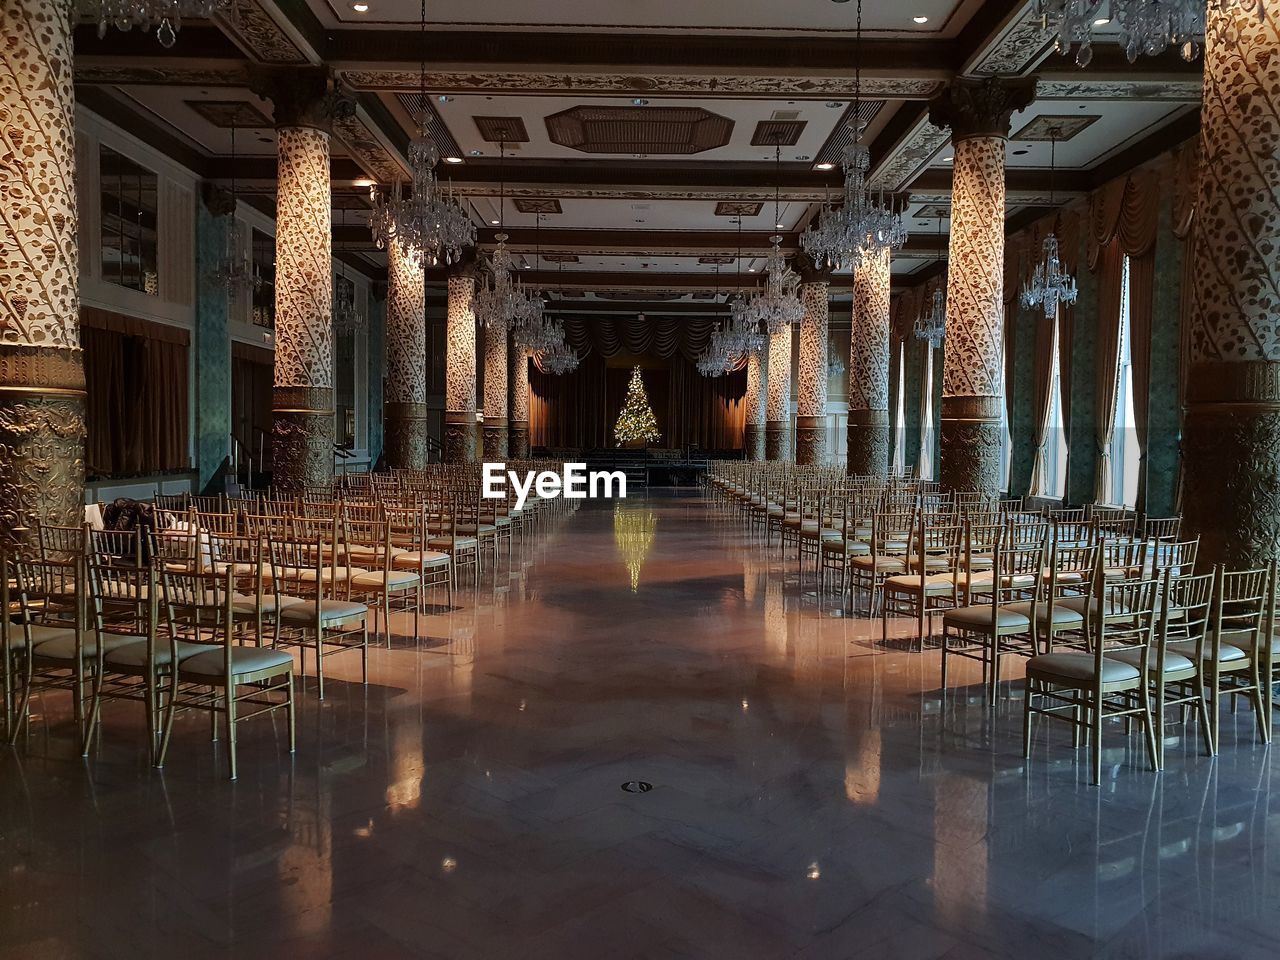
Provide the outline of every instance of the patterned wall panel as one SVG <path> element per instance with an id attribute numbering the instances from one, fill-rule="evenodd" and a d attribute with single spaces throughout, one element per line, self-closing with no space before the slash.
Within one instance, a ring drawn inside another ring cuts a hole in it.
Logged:
<path id="1" fill-rule="evenodd" d="M 506 330 L 495 326 L 484 329 L 484 409 L 486 421 L 491 417 L 507 418 L 508 386 L 508 335 Z"/>
<path id="2" fill-rule="evenodd" d="M 829 285 L 825 282 L 812 282 L 801 285 L 801 293 L 805 314 L 799 332 L 798 398 L 797 416 L 821 417 L 825 415 L 827 400 L 827 356 L 829 305 L 828 297 Z"/>
<path id="3" fill-rule="evenodd" d="M 792 327 L 788 324 L 769 337 L 767 380 L 767 421 L 789 421 L 789 405 L 791 394 Z"/>
<path id="4" fill-rule="evenodd" d="M 854 286 L 853 332 L 851 338 L 849 378 L 849 409 L 888 410 L 888 396 L 890 299 L 890 266 L 888 252 L 880 256 L 865 258 L 855 273 Z"/>
<path id="5" fill-rule="evenodd" d="M 448 284 L 446 347 L 446 410 L 476 412 L 476 324 L 474 312 L 474 280 L 469 277 L 449 277 Z"/>
<path id="6" fill-rule="evenodd" d="M 945 396 L 999 396 L 1002 355 L 1005 170 L 1004 161 L 1005 139 L 998 137 L 971 137 L 955 144 L 953 180 L 953 215 L 949 249 L 947 301 L 946 359 L 943 383 Z"/>
<path id="7" fill-rule="evenodd" d="M 400 403 L 426 403 L 425 283 L 423 266 L 418 258 L 406 256 L 397 242 L 388 245 L 388 283 L 386 309 L 385 346 L 387 365 L 386 401 Z"/>
<path id="8" fill-rule="evenodd" d="M 277 131 L 278 169 L 276 257 L 276 317 L 275 386 L 332 388 L 332 333 L 331 220 L 328 135 L 312 127 L 282 127 Z"/>

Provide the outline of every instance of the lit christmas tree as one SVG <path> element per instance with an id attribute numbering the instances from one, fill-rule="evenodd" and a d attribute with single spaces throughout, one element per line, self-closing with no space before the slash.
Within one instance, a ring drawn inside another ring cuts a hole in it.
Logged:
<path id="1" fill-rule="evenodd" d="M 638 441 L 653 443 L 661 439 L 661 434 L 657 428 L 656 418 L 647 398 L 639 367 L 634 367 L 623 406 L 615 426 L 615 443 L 620 447 L 629 442 Z"/>

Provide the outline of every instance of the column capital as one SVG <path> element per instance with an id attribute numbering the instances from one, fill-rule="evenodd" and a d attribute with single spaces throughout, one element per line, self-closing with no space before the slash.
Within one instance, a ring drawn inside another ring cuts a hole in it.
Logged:
<path id="1" fill-rule="evenodd" d="M 249 85 L 252 92 L 272 102 L 274 118 L 277 127 L 312 127 L 331 134 L 333 121 L 354 116 L 356 100 L 338 84 L 327 67 L 272 67 L 255 65 L 250 68 Z"/>
<path id="2" fill-rule="evenodd" d="M 1012 114 L 1029 106 L 1035 100 L 1037 77 L 956 77 L 929 103 L 929 119 L 934 126 L 951 128 L 953 143 L 976 137 L 996 137 L 1006 140 L 1010 132 L 1010 122 Z"/>

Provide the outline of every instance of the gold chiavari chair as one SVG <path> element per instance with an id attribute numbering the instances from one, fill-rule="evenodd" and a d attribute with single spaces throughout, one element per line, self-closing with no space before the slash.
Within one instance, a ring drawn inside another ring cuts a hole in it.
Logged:
<path id="1" fill-rule="evenodd" d="M 959 606 L 957 576 L 960 571 L 965 528 L 952 514 L 930 515 L 921 510 L 917 523 L 917 530 L 913 545 L 906 558 L 908 572 L 886 577 L 882 585 L 882 639 L 888 641 L 888 621 L 891 614 L 906 614 L 917 619 L 917 641 L 922 647 L 926 638 L 932 636 L 931 616 Z"/>
<path id="2" fill-rule="evenodd" d="M 1144 540 L 1169 541 L 1176 541 L 1180 539 L 1182 520 L 1180 516 L 1163 518 L 1144 518 L 1142 528 L 1142 536 Z"/>
<path id="3" fill-rule="evenodd" d="M 391 610 L 412 610 L 414 615 L 413 638 L 420 637 L 420 616 L 422 608 L 422 580 L 414 569 L 398 568 L 394 562 L 396 554 L 392 545 L 389 524 L 382 520 L 370 521 L 348 519 L 344 520 L 343 540 L 350 554 L 354 553 L 361 558 L 361 569 L 353 574 L 349 582 L 351 595 L 365 600 L 374 612 L 373 632 L 376 637 L 379 631 L 379 612 L 389 647 L 391 636 Z"/>
<path id="4" fill-rule="evenodd" d="M 225 725 L 229 779 L 237 779 L 238 724 L 250 718 L 283 709 L 287 717 L 289 753 L 295 750 L 293 678 L 294 661 L 287 652 L 270 647 L 238 644 L 233 610 L 235 574 L 229 567 L 225 573 L 161 571 L 162 598 L 168 621 L 177 627 L 170 632 L 171 660 L 178 668 L 169 671 L 169 686 L 163 693 L 163 719 L 155 765 L 163 767 L 172 736 L 174 715 L 180 710 L 196 709 L 210 712 L 216 728 L 220 714 Z M 180 657 L 177 645 L 181 637 L 210 649 Z"/>
<path id="5" fill-rule="evenodd" d="M 879 512 L 873 517 L 868 554 L 853 556 L 848 561 L 851 591 L 855 594 L 861 590 L 868 597 L 867 616 L 874 616 L 876 599 L 885 578 L 907 572 L 907 556 L 915 527 L 916 512 L 912 510 L 904 512 Z"/>
<path id="6" fill-rule="evenodd" d="M 428 549 L 443 552 L 450 556 L 456 576 L 467 566 L 471 566 L 473 587 L 479 585 L 480 561 L 479 540 L 473 536 L 459 533 L 457 505 L 455 501 L 443 498 L 425 506 L 428 539 L 427 543 Z"/>
<path id="7" fill-rule="evenodd" d="M 1023 726 L 1023 758 L 1030 758 L 1033 716 L 1069 721 L 1073 729 L 1073 742 L 1077 743 L 1082 733 L 1089 735 L 1091 754 L 1091 783 L 1098 784 L 1101 779 L 1103 721 L 1115 717 L 1136 718 L 1142 726 L 1151 769 L 1157 769 L 1157 744 L 1146 679 L 1151 668 L 1152 640 L 1156 621 L 1157 582 L 1153 580 L 1106 581 L 1099 566 L 1095 581 L 1096 602 L 1091 607 L 1088 629 L 1089 651 L 1062 651 L 1034 656 L 1027 663 Z"/>
<path id="8" fill-rule="evenodd" d="M 1034 649 L 1038 652 L 1052 653 L 1061 646 L 1078 649 L 1087 649 L 1086 618 L 1090 606 L 1099 559 L 1098 545 L 1061 544 L 1054 542 L 1048 548 L 1048 563 L 1040 578 L 1036 599 L 1008 605 L 1010 610 L 1027 616 L 1033 627 Z"/>
<path id="9" fill-rule="evenodd" d="M 386 507 L 385 514 L 394 551 L 392 562 L 394 569 L 411 571 L 417 574 L 423 587 L 424 601 L 426 588 L 444 586 L 447 591 L 448 605 L 452 607 L 454 584 L 452 559 L 447 552 L 430 549 L 425 509 L 408 507 Z"/>

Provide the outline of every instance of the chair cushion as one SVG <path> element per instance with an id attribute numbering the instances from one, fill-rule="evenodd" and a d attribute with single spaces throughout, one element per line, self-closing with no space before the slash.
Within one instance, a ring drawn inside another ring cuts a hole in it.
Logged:
<path id="1" fill-rule="evenodd" d="M 401 590 L 408 589 L 418 585 L 421 580 L 416 573 L 400 570 L 392 571 L 377 571 L 364 573 L 352 578 L 351 583 L 354 588 Z"/>
<path id="2" fill-rule="evenodd" d="M 1058 602 L 1064 607 L 1084 616 L 1087 602 L 1090 614 L 1096 616 L 1099 609 L 1099 600 L 1081 596 L 1063 598 Z M 1128 612 L 1122 605 L 1116 603 L 1112 600 L 1108 600 L 1105 616 L 1109 618 L 1122 616 Z"/>
<path id="3" fill-rule="evenodd" d="M 1165 677 L 1171 677 L 1194 674 L 1195 668 L 1191 659 L 1176 652 L 1166 649 L 1165 662 Z M 1105 654 L 1107 659 L 1114 659 L 1140 669 L 1142 652 L 1139 648 L 1120 650 Z M 1150 673 L 1155 674 L 1157 656 L 1154 647 L 1150 653 L 1148 668 Z"/>
<path id="4" fill-rule="evenodd" d="M 292 605 L 309 602 L 303 599 L 282 594 L 278 596 L 268 593 L 261 598 L 261 612 L 267 616 L 274 616 L 278 608 L 283 609 Z M 232 599 L 232 611 L 234 616 L 256 616 L 259 606 L 256 597 L 237 594 Z"/>
<path id="5" fill-rule="evenodd" d="M 1248 652 L 1240 646 L 1223 642 L 1220 646 L 1218 663 L 1230 663 L 1248 660 Z M 1167 645 L 1167 650 L 1175 652 L 1185 657 L 1194 658 L 1196 654 L 1196 642 L 1192 640 L 1173 641 Z M 1212 650 L 1210 642 L 1207 638 L 1204 645 L 1204 662 L 1212 662 Z"/>
<path id="6" fill-rule="evenodd" d="M 884 581 L 885 589 L 894 592 L 919 594 L 921 590 L 921 577 L 917 574 L 891 576 Z M 950 574 L 933 574 L 925 576 L 925 584 L 924 588 L 927 594 L 934 595 L 945 595 L 953 593 L 954 587 Z"/>
<path id="7" fill-rule="evenodd" d="M 467 549 L 475 547 L 477 543 L 476 538 L 463 536 L 452 538 L 445 536 L 443 537 L 433 537 L 428 540 L 428 547 L 434 550 Z"/>
<path id="8" fill-rule="evenodd" d="M 333 567 L 323 567 L 320 572 L 320 578 L 324 583 L 339 582 L 344 582 L 350 578 L 354 578 L 367 572 L 362 568 L 354 566 L 348 568 L 344 565 Z M 297 579 L 301 582 L 314 583 L 317 579 L 315 568 L 310 568 L 298 571 Z"/>
<path id="9" fill-rule="evenodd" d="M 264 670 L 277 669 L 282 673 L 293 668 L 293 659 L 291 654 L 283 650 L 267 647 L 233 646 L 231 650 L 231 671 L 233 676 L 253 674 Z M 219 648 L 192 656 L 181 662 L 179 672 L 184 677 L 195 679 L 222 677 L 225 672 L 225 661 L 223 649 Z"/>
<path id="10" fill-rule="evenodd" d="M 1052 608 L 1052 625 L 1061 628 L 1079 627 L 1084 625 L 1084 616 L 1079 612 L 1063 606 L 1060 601 L 1055 601 Z M 1035 606 L 1035 618 L 1038 625 L 1044 625 L 1049 623 L 1050 615 L 1049 605 L 1045 603 L 1034 603 L 1029 601 L 1006 604 L 1006 608 L 1027 617 L 1031 616 L 1032 607 Z"/>
<path id="11" fill-rule="evenodd" d="M 76 643 L 74 634 L 69 633 L 36 645 L 35 655 L 41 658 L 71 661 L 75 659 Z M 134 635 L 105 633 L 103 637 L 104 657 L 112 651 L 131 644 L 146 644 L 144 639 Z M 86 633 L 81 654 L 86 659 L 97 656 L 97 646 L 95 632 L 91 630 Z"/>
<path id="12" fill-rule="evenodd" d="M 877 572 L 902 571 L 906 569 L 905 561 L 901 558 L 883 557 L 874 558 L 869 555 L 855 555 L 851 561 L 853 566 L 870 570 L 874 568 Z"/>
<path id="13" fill-rule="evenodd" d="M 823 549 L 835 553 L 844 553 L 848 556 L 868 556 L 870 552 L 870 546 L 865 542 L 858 540 L 841 541 L 837 538 L 824 540 L 822 544 Z"/>
<path id="14" fill-rule="evenodd" d="M 1078 652 L 1059 652 L 1035 656 L 1028 660 L 1026 667 L 1026 675 L 1050 682 L 1057 680 L 1073 682 L 1087 682 L 1096 678 L 1094 654 Z M 1139 680 L 1139 669 L 1116 658 L 1106 657 L 1103 661 L 1101 680 L 1105 684 Z"/>
<path id="15" fill-rule="evenodd" d="M 106 665 L 118 669 L 139 669 L 145 666 L 147 658 L 146 642 L 125 645 L 103 654 Z M 179 662 L 183 662 L 190 657 L 207 652 L 212 649 L 211 645 L 179 641 L 176 643 Z M 167 639 L 157 639 L 154 661 L 158 665 L 169 665 L 172 661 L 172 649 Z"/>
<path id="16" fill-rule="evenodd" d="M 406 552 L 396 557 L 394 561 L 394 567 L 398 569 L 417 570 L 420 565 L 425 567 L 442 566 L 447 566 L 451 560 L 449 554 L 444 552 L 427 550 Z"/>
<path id="17" fill-rule="evenodd" d="M 991 604 L 977 604 L 946 612 L 943 624 L 964 629 L 990 629 L 993 614 Z M 998 629 L 1007 630 L 1029 630 L 1031 625 L 1029 617 L 1001 606 L 996 615 L 996 624 Z"/>
<path id="18" fill-rule="evenodd" d="M 74 630 L 69 626 L 59 626 L 51 624 L 31 624 L 30 628 L 31 640 L 34 647 L 51 640 L 74 636 Z M 10 626 L 11 643 L 16 646 L 25 642 L 25 635 L 22 625 L 14 623 Z"/>
<path id="19" fill-rule="evenodd" d="M 368 610 L 366 605 L 357 602 L 326 599 L 319 602 L 319 618 L 322 624 L 328 626 L 361 620 L 367 618 Z M 294 626 L 307 626 L 316 624 L 317 612 L 315 601 L 308 600 L 285 608 L 279 617 L 282 623 Z"/>

